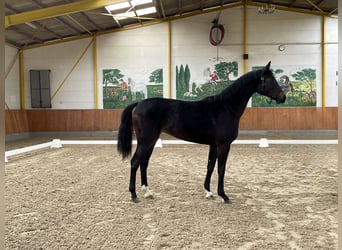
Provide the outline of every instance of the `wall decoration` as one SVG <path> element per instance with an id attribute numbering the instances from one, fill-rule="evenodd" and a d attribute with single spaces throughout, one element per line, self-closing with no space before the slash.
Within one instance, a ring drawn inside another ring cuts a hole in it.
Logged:
<path id="1" fill-rule="evenodd" d="M 287 95 L 286 102 L 280 106 L 315 106 L 316 106 L 317 102 L 316 74 L 315 66 L 309 65 L 311 66 L 285 66 L 277 68 L 272 70 L 278 83 L 282 88 Z M 265 97 L 258 94 L 254 94 L 252 98 L 252 107 L 262 107 L 279 106 L 273 102 L 269 103 L 269 99 Z M 262 67 L 256 66 L 251 68 L 254 70 L 261 69 Z"/>
<path id="2" fill-rule="evenodd" d="M 150 73 L 148 79 L 134 79 L 130 76 L 126 76 L 120 69 L 114 68 L 116 69 L 103 69 L 103 105 L 104 109 L 120 109 L 125 107 L 131 103 L 140 101 L 147 98 L 158 97 L 163 97 L 163 69 L 161 68 L 156 69 Z"/>
<path id="3" fill-rule="evenodd" d="M 213 68 L 207 67 L 203 70 L 202 78 L 194 79 L 191 76 L 191 72 L 190 68 L 188 64 L 184 64 L 176 65 L 176 98 L 182 100 L 199 100 L 207 96 L 214 95 L 220 92 L 229 85 L 233 83 L 233 77 L 237 77 L 238 73 L 238 64 L 236 61 L 230 62 L 226 62 L 222 61 L 216 64 L 215 64 Z"/>

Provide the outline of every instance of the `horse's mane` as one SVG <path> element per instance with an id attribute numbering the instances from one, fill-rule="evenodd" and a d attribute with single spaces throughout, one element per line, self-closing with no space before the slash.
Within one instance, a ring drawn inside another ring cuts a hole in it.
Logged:
<path id="1" fill-rule="evenodd" d="M 249 84 L 260 75 L 262 70 L 254 70 L 256 71 L 251 71 L 241 76 L 230 85 L 224 89 L 219 93 L 215 95 L 209 96 L 202 99 L 201 101 L 205 101 L 209 102 L 214 101 L 221 101 L 226 100 L 235 95 L 240 91 L 238 90 Z"/>

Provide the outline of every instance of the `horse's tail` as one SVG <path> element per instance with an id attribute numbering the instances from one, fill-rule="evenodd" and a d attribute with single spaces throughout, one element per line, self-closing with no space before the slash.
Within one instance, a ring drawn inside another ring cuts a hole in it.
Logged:
<path id="1" fill-rule="evenodd" d="M 137 103 L 133 103 L 125 108 L 121 116 L 121 123 L 119 128 L 118 137 L 117 149 L 120 154 L 121 154 L 123 159 L 127 158 L 131 155 L 132 147 L 132 110 L 136 107 Z"/>

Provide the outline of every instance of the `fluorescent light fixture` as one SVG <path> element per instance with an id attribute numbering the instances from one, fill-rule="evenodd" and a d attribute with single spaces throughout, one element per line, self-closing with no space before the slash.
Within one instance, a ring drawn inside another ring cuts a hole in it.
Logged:
<path id="1" fill-rule="evenodd" d="M 117 20 L 121 20 L 132 17 L 136 17 L 135 12 L 131 11 L 132 7 L 134 7 L 140 5 L 151 3 L 154 1 L 150 0 L 133 0 L 131 1 L 127 1 L 109 5 L 105 7 L 109 13 L 113 13 L 110 11 L 113 11 L 128 8 L 128 11 L 121 13 L 115 14 L 115 16 L 114 16 Z M 156 13 L 156 9 L 153 5 L 152 7 L 145 8 L 143 9 L 135 10 L 138 16 L 141 16 L 153 13 Z"/>
<path id="2" fill-rule="evenodd" d="M 122 9 L 131 7 L 129 3 L 130 2 L 120 2 L 122 3 L 118 3 L 109 5 L 106 6 L 106 9 L 110 11 Z"/>
<path id="3" fill-rule="evenodd" d="M 152 0 L 132 0 L 131 2 L 132 6 L 142 5 L 143 4 L 152 3 Z"/>
<path id="4" fill-rule="evenodd" d="M 107 4 L 106 9 L 110 11 L 122 9 L 126 8 L 130 8 L 132 4 L 133 7 L 144 4 L 152 3 L 154 1 L 150 0 L 133 0 L 131 1 L 126 1 L 114 4 L 108 5 Z"/>
<path id="5" fill-rule="evenodd" d="M 114 15 L 116 16 L 114 17 L 118 20 L 121 20 L 126 19 L 132 17 L 136 17 L 135 13 L 132 11 L 128 12 L 126 12 Z"/>
<path id="6" fill-rule="evenodd" d="M 31 28 L 35 30 L 39 28 L 38 27 L 32 23 L 30 22 L 25 22 L 25 24 L 29 26 Z"/>
<path id="7" fill-rule="evenodd" d="M 137 15 L 139 16 L 148 15 L 146 14 L 156 13 L 156 9 L 154 6 L 152 7 L 142 9 L 136 10 Z"/>

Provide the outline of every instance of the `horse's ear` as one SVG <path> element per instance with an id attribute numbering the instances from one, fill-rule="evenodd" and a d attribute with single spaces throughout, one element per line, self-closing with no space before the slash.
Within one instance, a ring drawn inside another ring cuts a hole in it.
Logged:
<path id="1" fill-rule="evenodd" d="M 270 70 L 271 61 L 270 60 L 266 66 L 265 65 L 265 70 Z"/>

